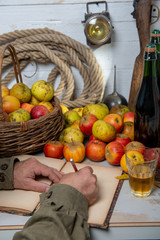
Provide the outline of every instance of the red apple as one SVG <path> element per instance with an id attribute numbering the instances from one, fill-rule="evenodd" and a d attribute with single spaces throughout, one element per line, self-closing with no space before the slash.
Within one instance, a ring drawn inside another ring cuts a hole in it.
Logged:
<path id="1" fill-rule="evenodd" d="M 126 135 L 122 133 L 118 133 L 116 136 L 115 140 L 113 141 L 119 142 L 125 146 L 130 142 L 131 142 L 131 139 Z"/>
<path id="2" fill-rule="evenodd" d="M 56 158 L 60 159 L 63 158 L 63 149 L 64 145 L 61 142 L 57 141 L 50 141 L 52 142 L 47 142 L 49 143 L 45 144 L 43 151 L 46 157 Z"/>
<path id="3" fill-rule="evenodd" d="M 90 134 L 89 141 L 96 140 L 96 139 L 92 134 L 91 136 Z"/>
<path id="4" fill-rule="evenodd" d="M 157 151 L 158 151 L 159 155 L 157 166 L 157 170 L 158 169 L 160 168 L 160 148 L 152 148 Z"/>
<path id="5" fill-rule="evenodd" d="M 158 156 L 159 156 L 158 152 L 150 148 L 146 148 L 143 155 L 145 161 L 149 161 L 153 160 Z"/>
<path id="6" fill-rule="evenodd" d="M 79 123 L 80 130 L 86 135 L 91 135 L 92 133 L 92 128 L 93 124 L 99 119 L 94 115 L 92 114 L 89 114 L 82 116 Z"/>
<path id="7" fill-rule="evenodd" d="M 105 152 L 105 157 L 108 162 L 113 165 L 120 165 L 120 163 L 121 159 L 125 152 L 125 147 L 119 142 L 113 141 L 111 142 L 106 145 Z"/>
<path id="8" fill-rule="evenodd" d="M 32 108 L 33 110 L 34 105 L 27 103 L 22 103 L 20 106 L 20 108 L 22 108 L 26 110 L 30 113 L 31 113 Z"/>
<path id="9" fill-rule="evenodd" d="M 134 138 L 134 123 L 130 121 L 125 122 L 123 124 L 123 128 L 122 133 L 128 136 L 129 138 L 130 136 L 130 138 L 133 142 Z"/>
<path id="10" fill-rule="evenodd" d="M 85 147 L 83 143 L 79 142 L 72 142 L 68 143 L 64 146 L 63 151 L 64 158 L 68 161 L 70 161 L 71 157 L 74 161 L 75 162 L 82 162 L 84 160 L 85 154 Z"/>
<path id="11" fill-rule="evenodd" d="M 105 159 L 105 151 L 106 143 L 103 142 L 99 140 L 91 140 L 91 142 L 90 140 L 86 146 L 86 154 L 87 158 L 93 161 L 97 162 L 101 161 Z"/>
<path id="12" fill-rule="evenodd" d="M 104 117 L 103 120 L 107 122 L 108 123 L 109 123 L 115 127 L 117 133 L 121 132 L 121 131 L 123 127 L 123 123 L 122 118 L 119 114 L 113 113 L 111 114 L 109 114 Z"/>
<path id="13" fill-rule="evenodd" d="M 123 123 L 126 122 L 134 122 L 134 112 L 128 112 L 124 114 L 123 119 Z"/>
<path id="14" fill-rule="evenodd" d="M 125 148 L 126 148 L 126 151 L 130 150 L 134 150 L 138 151 L 143 154 L 144 154 L 145 150 L 145 145 L 143 143 L 136 141 L 131 141 L 131 142 L 127 144 Z"/>
<path id="15" fill-rule="evenodd" d="M 34 119 L 36 119 L 45 115 L 49 113 L 49 111 L 45 106 L 41 105 L 37 105 L 33 107 L 31 111 L 31 117 Z"/>

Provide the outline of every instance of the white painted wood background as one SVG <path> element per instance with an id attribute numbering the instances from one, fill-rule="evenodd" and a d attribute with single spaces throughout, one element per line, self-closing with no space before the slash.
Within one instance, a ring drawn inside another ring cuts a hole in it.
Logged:
<path id="1" fill-rule="evenodd" d="M 82 23 L 86 10 L 86 3 L 92 1 L 78 0 L 4 0 L 0 0 L 0 34 L 11 32 L 15 30 L 31 29 L 36 28 L 42 28 L 47 27 L 63 33 L 84 44 L 86 44 L 86 39 L 84 33 L 84 26 Z M 102 69 L 104 76 L 105 92 L 104 96 L 113 92 L 113 67 L 115 63 L 117 67 L 117 91 L 128 99 L 129 95 L 131 81 L 135 58 L 139 53 L 139 42 L 135 18 L 134 20 L 130 12 L 133 12 L 133 0 L 108 0 L 107 3 L 108 9 L 113 27 L 112 41 L 111 44 L 107 44 L 92 50 L 95 56 Z M 34 66 L 29 66 L 23 73 L 24 82 L 31 86 L 36 80 L 47 79 L 48 74 L 50 71 L 50 65 L 47 69 L 43 66 L 39 66 L 38 71 L 33 79 L 25 78 L 25 72 L 34 72 Z M 77 95 L 83 90 L 83 81 L 78 81 L 79 76 L 76 76 Z M 104 5 L 100 4 L 98 8 L 96 5 L 92 12 L 100 12 L 104 9 Z M 160 29 L 160 18 L 159 21 L 151 26 L 151 31 L 155 28 Z M 153 0 L 152 2 L 160 7 L 160 0 Z"/>

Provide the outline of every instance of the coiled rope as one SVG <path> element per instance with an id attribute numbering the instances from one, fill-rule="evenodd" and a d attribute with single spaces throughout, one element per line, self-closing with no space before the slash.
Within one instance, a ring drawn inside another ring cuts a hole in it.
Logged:
<path id="1" fill-rule="evenodd" d="M 47 28 L 38 29 L 18 30 L 0 35 L 0 51 L 5 43 L 11 43 L 15 47 L 16 51 L 20 64 L 21 70 L 25 68 L 31 61 L 35 61 L 37 63 L 48 64 L 46 63 L 51 63 L 55 64 L 48 76 L 47 81 L 53 84 L 53 87 L 59 74 L 60 76 L 60 82 L 55 92 L 55 97 L 61 98 L 60 102 L 68 107 L 72 108 L 77 107 L 82 107 L 88 104 L 93 103 L 99 102 L 102 100 L 104 89 L 104 80 L 103 76 L 102 71 L 95 57 L 90 49 L 84 45 L 77 41 L 59 32 Z M 71 67 L 77 68 L 84 81 L 83 86 L 83 90 L 80 95 L 76 98 L 74 98 L 75 82 L 74 77 L 72 73 Z M 2 84 L 7 86 L 14 78 L 14 72 L 12 68 L 6 75 L 2 81 Z M 6 52 L 3 62 L 3 70 L 7 67 L 11 66 L 12 61 L 8 53 Z"/>

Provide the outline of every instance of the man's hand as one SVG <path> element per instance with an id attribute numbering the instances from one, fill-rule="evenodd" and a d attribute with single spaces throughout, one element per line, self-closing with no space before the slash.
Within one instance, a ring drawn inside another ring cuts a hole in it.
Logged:
<path id="1" fill-rule="evenodd" d="M 63 175 L 64 174 L 60 172 L 55 169 L 42 164 L 34 158 L 30 158 L 24 161 L 14 163 L 13 177 L 14 183 L 14 188 L 18 189 L 22 189 L 35 191 L 40 192 L 47 192 L 50 186 L 48 184 L 36 181 L 36 178 L 40 176 L 46 177 L 55 183 L 59 183 L 59 182 Z"/>
<path id="2" fill-rule="evenodd" d="M 95 202 L 98 196 L 97 178 L 96 177 L 93 173 L 93 172 L 92 168 L 87 166 L 81 169 L 77 172 L 75 172 L 67 174 L 64 175 L 59 182 L 59 184 L 66 184 L 71 186 L 75 188 L 85 196 L 88 201 L 88 204 L 91 205 Z"/>

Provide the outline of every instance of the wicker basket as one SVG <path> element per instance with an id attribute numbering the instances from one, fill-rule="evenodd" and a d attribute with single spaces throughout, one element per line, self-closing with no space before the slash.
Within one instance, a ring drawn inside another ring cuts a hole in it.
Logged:
<path id="1" fill-rule="evenodd" d="M 43 150 L 44 145 L 48 142 L 52 140 L 56 140 L 59 136 L 64 127 L 64 120 L 60 105 L 58 98 L 54 97 L 51 102 L 54 107 L 52 112 L 42 117 L 23 122 L 8 122 L 4 119 L 6 119 L 6 115 L 2 107 L 2 94 L 0 90 L 0 159 L 1 157 L 7 157 L 15 155 L 35 153 Z M 5 51 L 8 50 L 12 58 L 15 73 L 16 81 L 19 82 L 19 77 L 22 83 L 22 79 L 20 70 L 19 63 L 14 47 L 10 44 L 4 46 L 0 55 L 0 88 L 1 90 L 1 86 L 2 64 L 3 60 Z"/>

